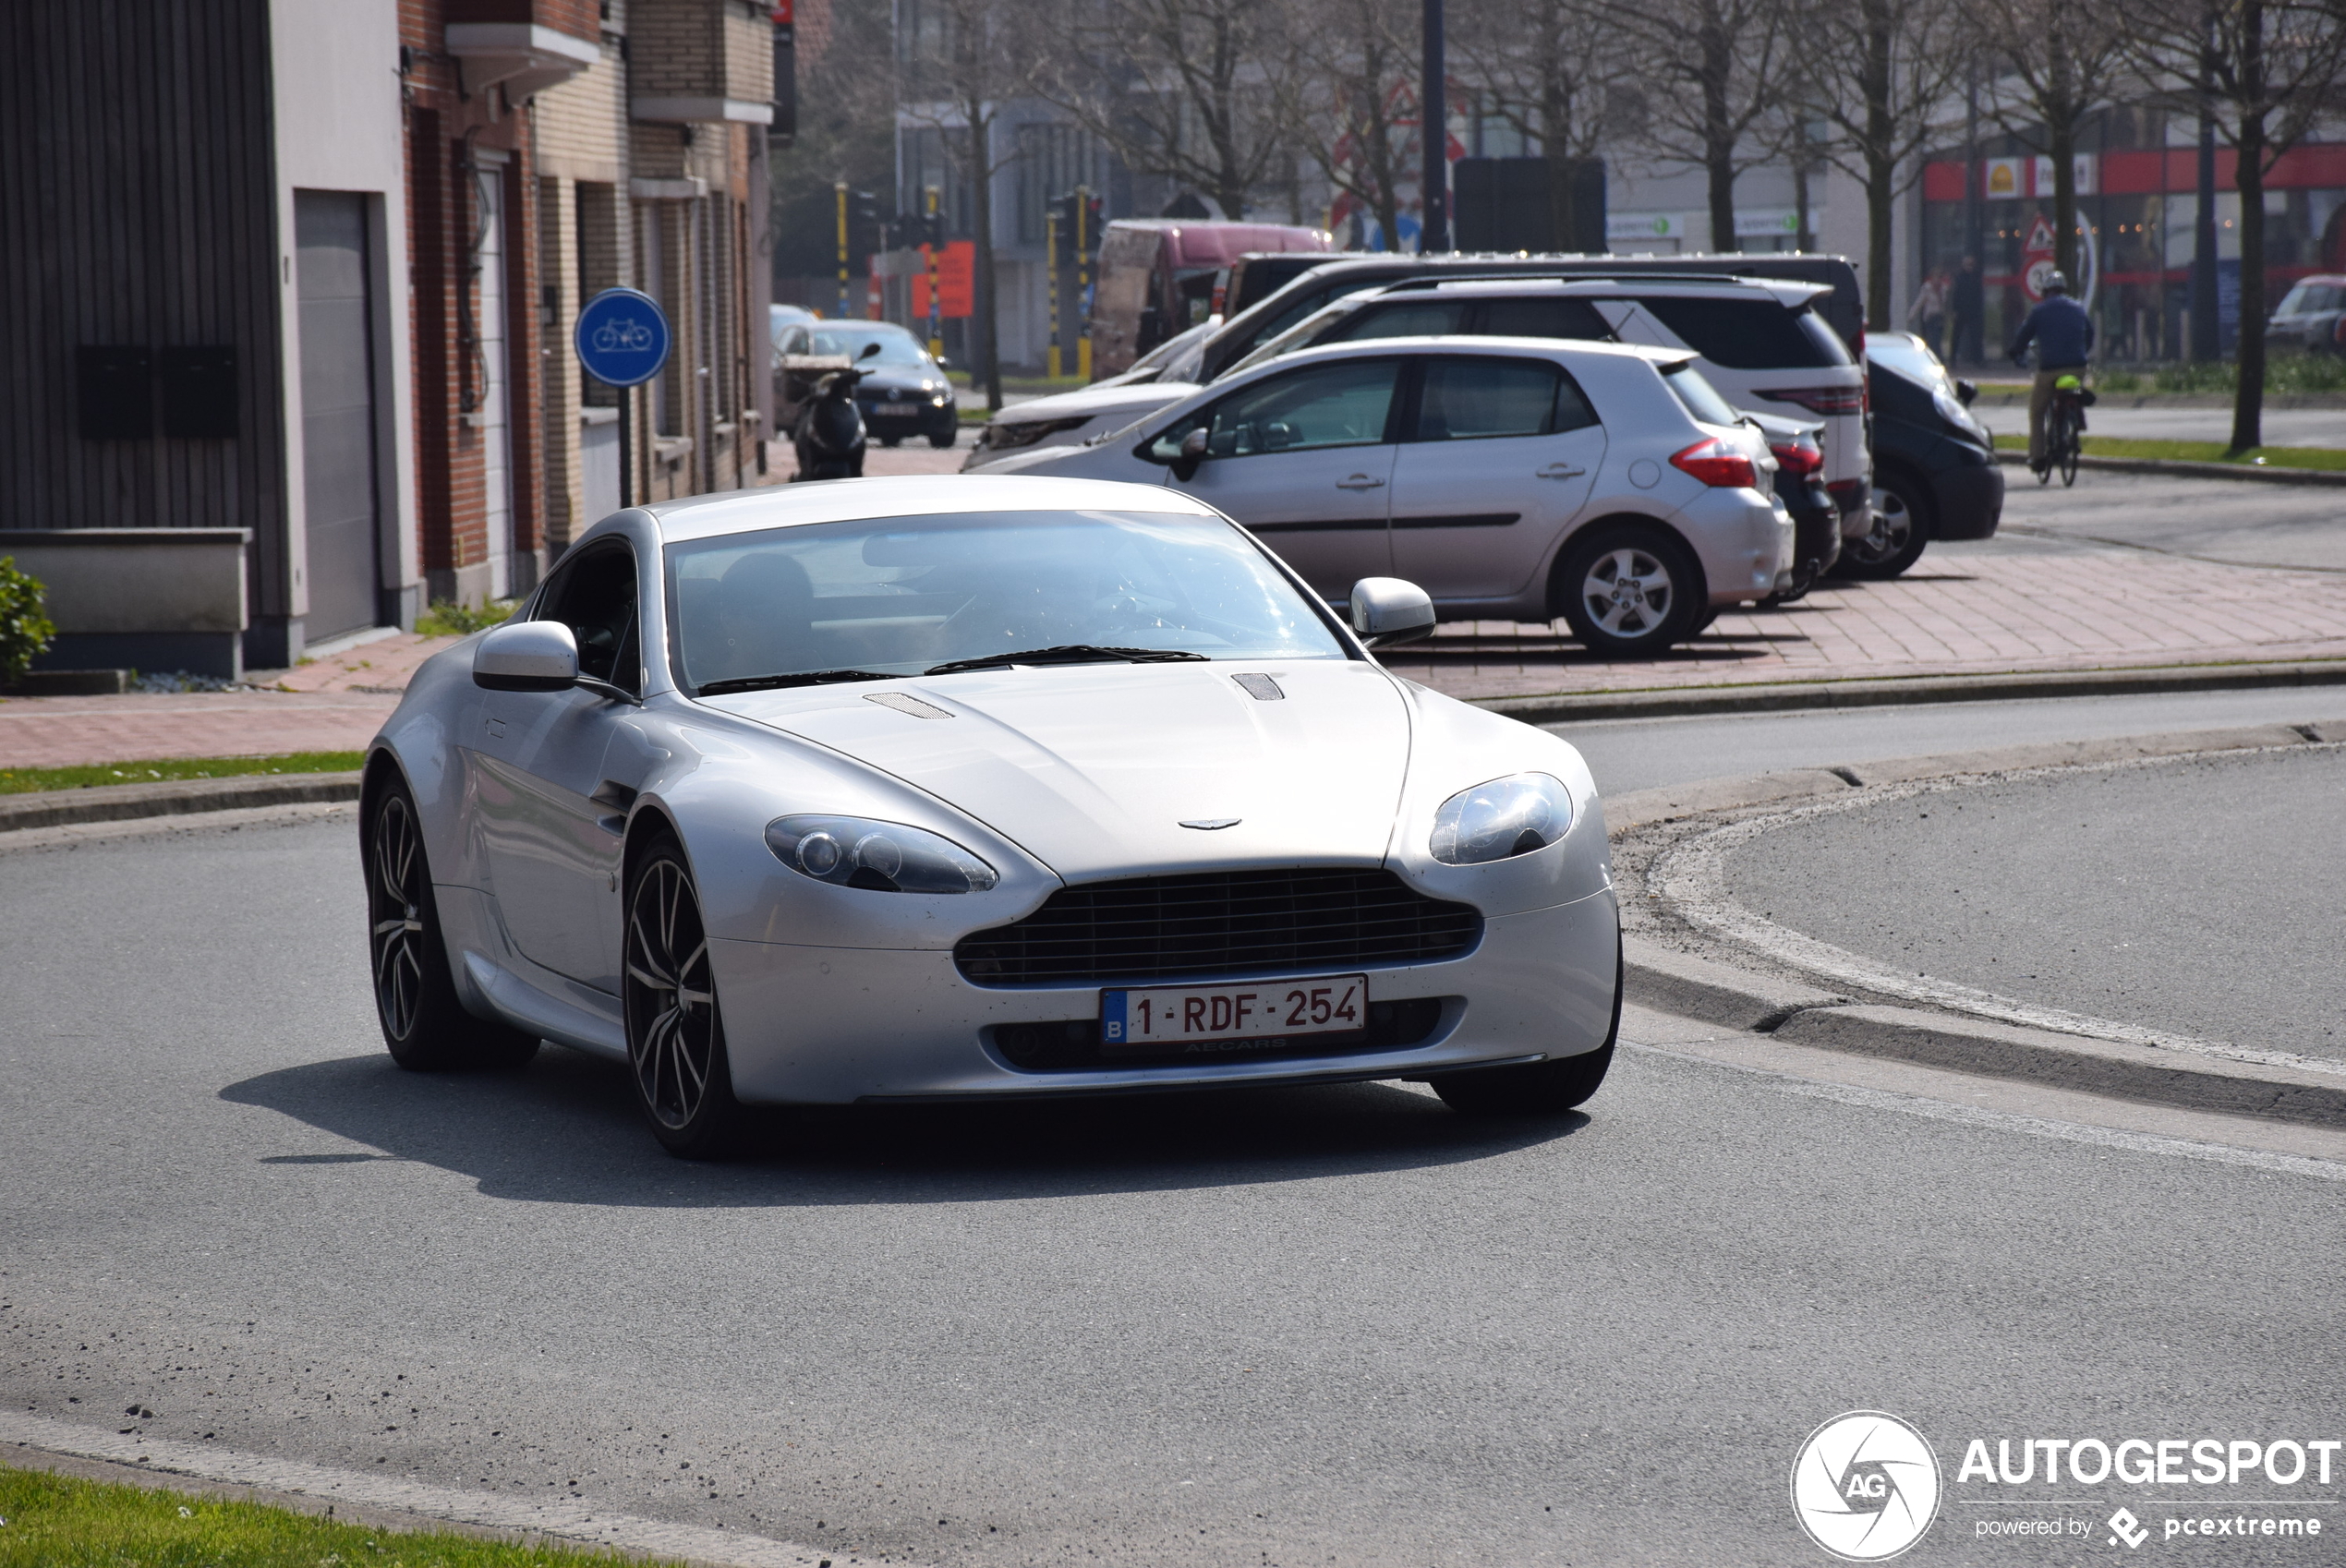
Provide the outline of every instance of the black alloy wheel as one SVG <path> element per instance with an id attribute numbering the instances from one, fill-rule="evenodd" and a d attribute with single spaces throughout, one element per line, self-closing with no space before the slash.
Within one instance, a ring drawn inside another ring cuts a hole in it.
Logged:
<path id="1" fill-rule="evenodd" d="M 720 1159 L 736 1150 L 747 1119 L 732 1091 L 723 1030 L 699 901 L 680 844 L 665 835 L 649 844 L 632 870 L 626 914 L 622 1001 L 635 1096 L 659 1142 L 672 1153 L 687 1159 Z"/>
<path id="2" fill-rule="evenodd" d="M 361 835 L 367 877 L 372 986 L 384 1042 L 396 1065 L 410 1071 L 514 1067 L 526 1062 L 538 1051 L 538 1039 L 503 1025 L 478 1019 L 464 1009 L 455 991 L 417 809 L 405 781 L 393 779 L 379 787 L 370 802 Z"/>

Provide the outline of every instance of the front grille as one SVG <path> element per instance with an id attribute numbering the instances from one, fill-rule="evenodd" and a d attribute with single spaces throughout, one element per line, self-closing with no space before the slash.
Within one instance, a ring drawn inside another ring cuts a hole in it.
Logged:
<path id="1" fill-rule="evenodd" d="M 1470 951 L 1481 935 L 1481 916 L 1470 906 L 1426 898 L 1385 870 L 1254 870 L 1143 878 L 1062 888 L 1034 914 L 1010 925 L 972 934 L 956 945 L 955 960 L 961 974 L 973 984 L 991 987 L 1106 982 L 1128 983 L 1300 971 L 1334 971 L 1452 959 Z"/>

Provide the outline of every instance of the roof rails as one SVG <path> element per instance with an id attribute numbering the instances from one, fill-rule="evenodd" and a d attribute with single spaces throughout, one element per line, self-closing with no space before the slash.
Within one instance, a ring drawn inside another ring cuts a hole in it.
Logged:
<path id="1" fill-rule="evenodd" d="M 1386 287 L 1388 293 L 1434 288 L 1465 283 L 1488 283 L 1538 282 L 1562 283 L 1652 282 L 1651 273 L 1575 272 L 1535 272 L 1481 274 L 1464 279 L 1429 274 L 1397 281 Z M 1705 283 L 1754 284 L 1760 286 L 1784 280 L 1757 279 L 1723 273 L 1667 273 L 1668 283 Z"/>

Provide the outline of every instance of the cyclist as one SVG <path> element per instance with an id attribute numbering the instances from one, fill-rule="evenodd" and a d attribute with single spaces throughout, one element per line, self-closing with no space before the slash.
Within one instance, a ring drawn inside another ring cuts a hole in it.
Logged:
<path id="1" fill-rule="evenodd" d="M 2024 365 L 2032 341 L 2037 350 L 2037 368 L 2030 394 L 2028 463 L 2041 473 L 2046 466 L 2046 416 L 2060 377 L 2083 374 L 2096 338 L 2090 314 L 2070 296 L 2068 278 L 2056 270 L 2045 280 L 2045 297 L 2030 311 L 2011 345 L 2010 354 L 2015 365 Z"/>

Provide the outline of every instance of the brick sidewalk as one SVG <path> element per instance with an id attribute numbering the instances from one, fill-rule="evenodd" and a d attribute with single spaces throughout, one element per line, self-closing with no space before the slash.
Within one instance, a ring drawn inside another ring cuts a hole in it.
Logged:
<path id="1" fill-rule="evenodd" d="M 1397 649 L 1386 662 L 1398 672 L 1461 697 L 1811 680 L 2071 669 L 2209 662 L 2346 657 L 2346 573 L 2226 565 L 2116 548 L 2055 548 L 2002 539 L 1980 545 L 1936 547 L 1908 576 L 1892 583 L 1833 585 L 1778 611 L 1723 613 L 1694 644 L 1651 662 L 1610 662 L 1589 655 L 1548 627 L 1482 621 L 1445 626 L 1428 643 Z M 448 642 L 400 635 L 363 645 L 271 677 L 287 691 L 0 701 L 0 766 L 42 766 L 143 758 L 360 749 L 373 734 L 417 664 Z M 935 464 L 956 456 L 924 449 L 882 456 Z"/>

